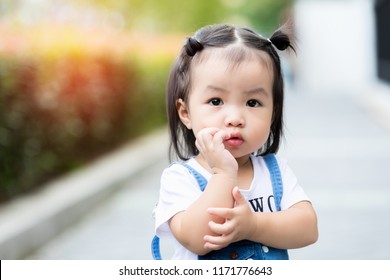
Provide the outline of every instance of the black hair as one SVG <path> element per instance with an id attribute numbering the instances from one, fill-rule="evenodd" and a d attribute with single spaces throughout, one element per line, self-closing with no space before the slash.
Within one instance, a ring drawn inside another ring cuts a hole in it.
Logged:
<path id="1" fill-rule="evenodd" d="M 168 120 L 170 135 L 170 159 L 174 152 L 180 159 L 185 160 L 199 153 L 195 145 L 195 136 L 192 130 L 189 130 L 180 120 L 177 109 L 177 101 L 180 99 L 187 103 L 189 93 L 191 85 L 190 72 L 194 59 L 205 49 L 215 47 L 226 47 L 238 43 L 239 49 L 243 51 L 241 55 L 235 56 L 236 62 L 242 61 L 245 51 L 249 51 L 257 50 L 261 51 L 261 57 L 268 57 L 271 64 L 274 79 L 272 92 L 273 100 L 273 113 L 270 131 L 270 135 L 262 148 L 257 153 L 257 155 L 264 155 L 277 152 L 283 135 L 283 111 L 284 89 L 280 59 L 276 49 L 283 50 L 290 48 L 295 52 L 293 44 L 292 27 L 289 22 L 275 31 L 269 39 L 265 38 L 249 28 L 235 26 L 223 24 L 210 25 L 200 29 L 191 37 L 187 39 L 173 65 L 168 79 L 166 100 Z M 264 53 L 269 55 L 264 56 Z"/>

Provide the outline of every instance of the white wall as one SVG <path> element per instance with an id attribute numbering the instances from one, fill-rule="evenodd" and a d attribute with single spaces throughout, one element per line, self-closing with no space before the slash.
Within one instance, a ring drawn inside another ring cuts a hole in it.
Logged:
<path id="1" fill-rule="evenodd" d="M 294 13 L 296 23 L 299 49 L 296 70 L 296 84 L 298 90 L 316 94 L 358 94 L 366 92 L 376 80 L 375 33 L 373 0 L 297 0 Z"/>

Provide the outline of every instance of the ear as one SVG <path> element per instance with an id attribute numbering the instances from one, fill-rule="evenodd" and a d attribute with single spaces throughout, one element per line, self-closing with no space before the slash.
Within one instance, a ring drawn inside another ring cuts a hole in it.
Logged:
<path id="1" fill-rule="evenodd" d="M 185 103 L 182 99 L 178 99 L 176 102 L 176 106 L 179 117 L 181 121 L 188 129 L 192 129 L 191 122 L 191 120 L 189 112 Z"/>

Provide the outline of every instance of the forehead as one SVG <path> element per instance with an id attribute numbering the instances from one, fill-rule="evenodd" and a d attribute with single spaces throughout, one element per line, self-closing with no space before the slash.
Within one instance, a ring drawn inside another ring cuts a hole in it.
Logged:
<path id="1" fill-rule="evenodd" d="M 257 61 L 262 64 L 272 73 L 273 68 L 270 56 L 266 52 L 259 50 L 242 46 L 242 45 L 238 43 L 224 47 L 211 47 L 204 50 L 196 55 L 193 60 L 191 66 L 195 66 L 198 64 L 203 63 L 211 59 L 214 60 L 220 60 L 228 64 L 228 67 L 232 69 L 236 68 L 245 62 L 252 61 Z"/>
<path id="2" fill-rule="evenodd" d="M 190 87 L 199 86 L 199 83 L 203 84 L 211 81 L 225 83 L 226 81 L 229 83 L 233 82 L 235 76 L 240 76 L 241 78 L 240 84 L 243 86 L 250 86 L 253 84 L 263 84 L 272 92 L 274 77 L 272 64 L 270 56 L 266 52 L 259 50 L 234 46 L 222 48 L 208 48 L 197 54 L 192 62 L 190 72 Z"/>
<path id="3" fill-rule="evenodd" d="M 273 81 L 273 72 L 270 68 L 270 64 L 267 59 L 267 54 L 263 55 L 253 51 L 248 53 L 227 53 L 221 48 L 208 48 L 201 54 L 191 66 L 190 81 L 190 92 L 202 92 L 208 88 L 217 88 L 235 92 L 247 92 L 261 88 L 272 95 Z"/>

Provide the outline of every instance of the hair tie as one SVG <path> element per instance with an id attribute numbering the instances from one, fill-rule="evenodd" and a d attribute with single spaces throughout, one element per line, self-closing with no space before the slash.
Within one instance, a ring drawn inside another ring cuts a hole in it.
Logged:
<path id="1" fill-rule="evenodd" d="M 282 33 L 280 30 L 278 30 L 270 37 L 272 38 L 267 39 L 272 45 L 280 51 L 283 51 L 290 47 L 291 48 L 295 51 L 294 47 L 291 45 L 290 40 L 287 34 Z"/>
<path id="2" fill-rule="evenodd" d="M 188 55 L 192 57 L 193 56 L 199 51 L 203 49 L 204 47 L 198 40 L 192 37 L 189 37 L 185 45 L 185 49 L 187 54 Z"/>

